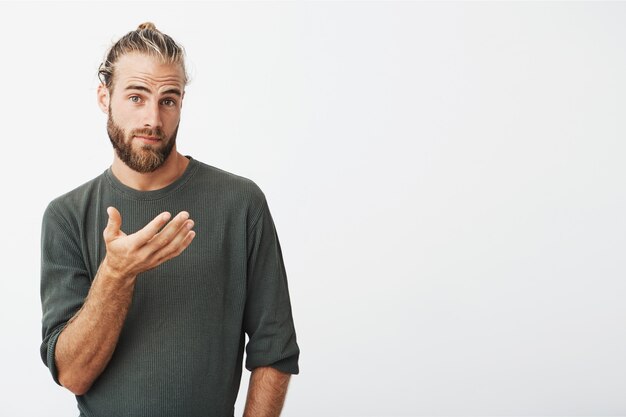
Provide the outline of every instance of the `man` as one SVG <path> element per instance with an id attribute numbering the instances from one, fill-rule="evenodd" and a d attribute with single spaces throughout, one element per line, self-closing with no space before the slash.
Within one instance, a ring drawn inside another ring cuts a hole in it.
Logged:
<path id="1" fill-rule="evenodd" d="M 115 151 L 112 166 L 94 179 L 50 202 L 43 216 L 41 280 L 43 340 L 40 352 L 55 381 L 75 394 L 81 416 L 182 416 L 232 416 L 241 378 L 244 345 L 247 353 L 245 367 L 252 371 L 244 413 L 245 417 L 279 416 L 291 374 L 297 374 L 299 357 L 281 249 L 265 196 L 254 182 L 179 154 L 175 145 L 187 79 L 182 48 L 150 23 L 144 23 L 113 45 L 100 69 L 101 81 L 97 94 L 99 107 L 108 115 L 107 131 Z"/>

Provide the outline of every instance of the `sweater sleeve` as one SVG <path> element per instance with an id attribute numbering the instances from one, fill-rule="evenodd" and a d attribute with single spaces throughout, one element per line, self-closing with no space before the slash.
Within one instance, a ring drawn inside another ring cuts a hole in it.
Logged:
<path id="1" fill-rule="evenodd" d="M 69 320 L 81 307 L 86 297 L 90 287 L 90 281 L 89 274 L 85 266 L 79 244 L 67 221 L 61 217 L 53 207 L 51 203 L 45 210 L 42 223 L 41 244 L 41 272 L 40 291 L 42 306 L 42 343 L 40 347 L 41 358 L 50 371 L 55 382 L 60 385 L 55 360 L 55 350 L 57 339 Z"/>
<path id="2" fill-rule="evenodd" d="M 280 244 L 267 202 L 264 197 L 260 213 L 248 236 L 248 269 L 246 303 L 244 314 L 244 331 L 250 336 L 246 349 L 246 368 L 251 371 L 256 367 L 269 366 L 286 373 L 299 374 L 298 360 L 300 351 L 297 343 L 291 308 L 286 274 Z"/>

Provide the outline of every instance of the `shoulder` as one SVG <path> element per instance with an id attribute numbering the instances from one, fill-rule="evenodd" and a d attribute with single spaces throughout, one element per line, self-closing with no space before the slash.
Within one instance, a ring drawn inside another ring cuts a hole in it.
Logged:
<path id="1" fill-rule="evenodd" d="M 218 205 L 221 209 L 231 213 L 238 213 L 245 217 L 247 226 L 249 228 L 256 224 L 261 215 L 267 208 L 267 203 L 265 194 L 256 182 L 251 179 L 216 167 L 196 160 L 197 169 L 194 177 L 199 190 L 207 191 L 213 203 Z"/>
<path id="2" fill-rule="evenodd" d="M 54 219 L 57 221 L 61 221 L 66 223 L 70 226 L 77 221 L 77 215 L 85 211 L 92 200 L 91 198 L 93 194 L 98 192 L 104 179 L 104 172 L 98 176 L 57 197 L 50 201 L 45 209 L 43 218 L 44 222 Z"/>
<path id="3" fill-rule="evenodd" d="M 216 167 L 197 160 L 195 160 L 197 165 L 196 180 L 201 182 L 206 186 L 215 191 L 220 193 L 223 198 L 240 200 L 244 200 L 254 206 L 259 206 L 263 204 L 265 200 L 265 195 L 259 186 L 251 179 Z"/>

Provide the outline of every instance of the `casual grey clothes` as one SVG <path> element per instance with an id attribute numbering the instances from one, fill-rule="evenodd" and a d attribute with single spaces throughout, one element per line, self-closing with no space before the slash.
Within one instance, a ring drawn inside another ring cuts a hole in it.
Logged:
<path id="1" fill-rule="evenodd" d="M 188 211 L 195 224 L 196 238 L 180 255 L 138 276 L 131 305 L 114 353 L 106 368 L 86 394 L 76 397 L 81 416 L 183 417 L 232 416 L 241 378 L 244 346 L 246 351 L 246 368 L 250 370 L 260 366 L 270 366 L 287 373 L 297 374 L 299 353 L 293 321 L 286 274 L 278 236 L 263 191 L 252 181 L 188 157 L 190 161 L 183 175 L 167 187 L 152 191 L 139 191 L 122 184 L 113 174 L 110 168 L 94 179 L 52 201 L 45 210 L 42 225 L 41 287 L 43 340 L 41 354 L 55 381 L 59 383 L 54 357 L 57 338 L 69 320 L 82 306 L 106 250 L 102 234 L 108 220 L 107 207 L 114 206 L 122 215 L 122 230 L 128 234 L 138 231 L 164 210 L 174 215 L 183 210 Z M 246 333 L 250 340 L 245 344 Z"/>

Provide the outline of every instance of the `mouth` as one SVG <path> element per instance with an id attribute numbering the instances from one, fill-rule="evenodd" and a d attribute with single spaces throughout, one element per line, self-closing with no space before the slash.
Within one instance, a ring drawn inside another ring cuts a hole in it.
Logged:
<path id="1" fill-rule="evenodd" d="M 140 140 L 145 143 L 147 143 L 154 144 L 159 142 L 161 140 L 157 137 L 147 136 L 134 136 L 134 139 L 136 139 Z"/>

